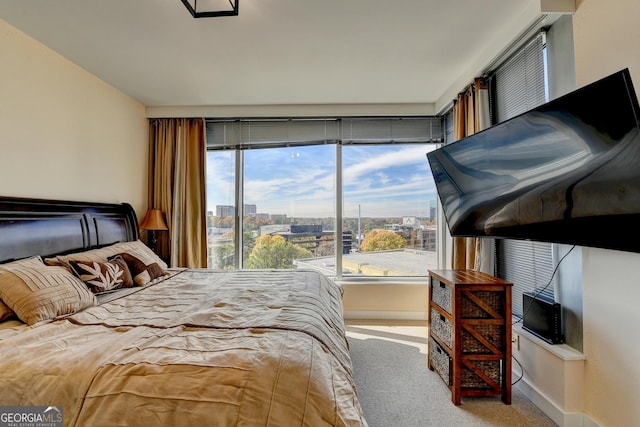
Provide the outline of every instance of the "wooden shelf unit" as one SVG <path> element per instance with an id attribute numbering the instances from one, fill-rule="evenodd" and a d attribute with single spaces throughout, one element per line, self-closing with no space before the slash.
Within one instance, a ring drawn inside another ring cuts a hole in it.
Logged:
<path id="1" fill-rule="evenodd" d="M 505 404 L 511 404 L 511 329 L 512 325 L 511 292 L 511 283 L 490 275 L 472 270 L 429 270 L 429 301 L 428 314 L 429 336 L 428 367 L 438 373 L 451 390 L 453 403 L 460 406 L 462 396 L 485 396 L 500 395 Z"/>

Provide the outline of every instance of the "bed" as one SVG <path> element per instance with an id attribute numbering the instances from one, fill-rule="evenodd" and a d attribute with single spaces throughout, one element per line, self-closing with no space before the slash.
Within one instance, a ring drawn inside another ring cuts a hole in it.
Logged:
<path id="1" fill-rule="evenodd" d="M 60 413 L 65 426 L 189 425 L 237 426 L 366 426 L 354 383 L 343 319 L 340 287 L 318 273 L 302 270 L 243 270 L 171 269 L 141 242 L 134 210 L 127 204 L 101 204 L 0 197 L 0 407 L 52 407 Z"/>

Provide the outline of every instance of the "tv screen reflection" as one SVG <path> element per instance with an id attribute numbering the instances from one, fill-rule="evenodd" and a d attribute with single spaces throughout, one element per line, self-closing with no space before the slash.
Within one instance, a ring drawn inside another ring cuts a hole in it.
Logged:
<path id="1" fill-rule="evenodd" d="M 502 123 L 427 154 L 440 199 L 452 236 L 487 236 L 557 242 L 640 252 L 640 243 L 634 242 L 629 233 L 640 228 L 640 130 L 638 124 L 638 103 L 627 69 L 615 74 Z"/>

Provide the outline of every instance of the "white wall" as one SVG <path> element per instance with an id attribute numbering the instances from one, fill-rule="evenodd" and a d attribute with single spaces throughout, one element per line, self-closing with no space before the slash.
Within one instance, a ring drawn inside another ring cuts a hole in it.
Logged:
<path id="1" fill-rule="evenodd" d="M 577 304 L 582 303 L 583 323 L 583 356 L 564 346 L 544 346 L 526 333 L 520 334 L 520 348 L 513 353 L 525 367 L 525 379 L 517 385 L 561 426 L 640 426 L 640 406 L 636 404 L 636 388 L 640 382 L 640 343 L 636 326 L 640 323 L 640 310 L 636 304 L 640 299 L 640 254 L 583 247 L 581 251 L 583 301 L 571 301 Z M 640 2 L 636 0 L 576 0 L 576 12 L 572 19 L 575 62 L 575 86 L 580 87 L 625 68 L 629 68 L 637 93 L 640 86 Z M 570 263 L 574 268 L 581 263 Z"/>
<path id="2" fill-rule="evenodd" d="M 129 202 L 141 216 L 146 208 L 147 176 L 148 128 L 144 106 L 46 47 L 0 19 L 0 196 L 12 196 L 107 202 Z"/>
<path id="3" fill-rule="evenodd" d="M 594 249 L 583 249 L 584 315 L 585 391 L 584 412 L 594 421 L 603 426 L 625 426 L 640 425 L 640 407 L 637 403 L 637 388 L 640 383 L 640 344 L 638 328 L 640 324 L 640 254 Z M 629 67 L 637 94 L 640 86 L 640 0 L 582 0 L 577 2 L 577 11 L 574 17 L 574 30 L 576 81 L 578 87 L 624 68 Z M 629 232 L 637 234 L 637 229 Z"/>

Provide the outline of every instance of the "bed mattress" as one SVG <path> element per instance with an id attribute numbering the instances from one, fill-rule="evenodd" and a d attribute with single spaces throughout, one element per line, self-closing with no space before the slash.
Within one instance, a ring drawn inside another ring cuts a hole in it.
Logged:
<path id="1" fill-rule="evenodd" d="M 100 304 L 69 316 L 29 327 L 0 330 L 0 405 L 51 405 L 64 407 L 64 424 L 70 426 L 180 425 L 239 426 L 269 425 L 274 426 L 366 426 L 357 397 L 342 316 L 341 289 L 319 273 L 300 270 L 179 270 L 169 278 L 148 286 L 112 295 Z"/>

